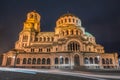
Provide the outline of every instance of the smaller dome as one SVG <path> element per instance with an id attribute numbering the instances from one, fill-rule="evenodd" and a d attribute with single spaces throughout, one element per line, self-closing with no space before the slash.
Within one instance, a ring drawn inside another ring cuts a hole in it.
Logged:
<path id="1" fill-rule="evenodd" d="M 87 36 L 92 37 L 94 36 L 88 32 L 85 32 L 86 37 Z"/>

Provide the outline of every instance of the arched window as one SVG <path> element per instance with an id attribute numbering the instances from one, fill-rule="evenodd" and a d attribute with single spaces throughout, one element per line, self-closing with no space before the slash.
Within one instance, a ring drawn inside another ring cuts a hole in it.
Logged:
<path id="1" fill-rule="evenodd" d="M 40 64 L 41 63 L 41 59 L 39 57 L 37 60 L 37 64 Z"/>
<path id="2" fill-rule="evenodd" d="M 64 30 L 62 33 L 63 37 L 64 35 Z"/>
<path id="3" fill-rule="evenodd" d="M 63 23 L 63 20 L 61 20 L 61 23 Z"/>
<path id="4" fill-rule="evenodd" d="M 89 64 L 89 62 L 88 58 L 84 58 L 84 64 Z"/>
<path id="5" fill-rule="evenodd" d="M 44 41 L 46 41 L 46 37 L 44 37 Z"/>
<path id="6" fill-rule="evenodd" d="M 9 57 L 8 56 L 6 65 L 11 65 L 11 61 L 12 61 L 11 57 Z"/>
<path id="7" fill-rule="evenodd" d="M 20 58 L 17 58 L 16 64 L 20 64 Z"/>
<path id="8" fill-rule="evenodd" d="M 51 41 L 54 41 L 54 38 L 52 36 Z"/>
<path id="9" fill-rule="evenodd" d="M 33 18 L 33 14 L 30 14 L 30 18 Z"/>
<path id="10" fill-rule="evenodd" d="M 49 48 L 47 48 L 47 52 L 50 52 L 51 49 Z"/>
<path id="11" fill-rule="evenodd" d="M 93 58 L 90 57 L 89 62 L 90 60 L 90 64 L 93 64 Z"/>
<path id="12" fill-rule="evenodd" d="M 113 62 L 111 58 L 110 59 L 110 64 L 113 64 Z"/>
<path id="13" fill-rule="evenodd" d="M 39 41 L 42 41 L 42 38 L 40 36 Z"/>
<path id="14" fill-rule="evenodd" d="M 64 61 L 63 57 L 60 57 L 60 64 L 63 64 L 64 62 Z"/>
<path id="15" fill-rule="evenodd" d="M 47 59 L 47 64 L 50 64 L 50 58 Z"/>
<path id="16" fill-rule="evenodd" d="M 105 60 L 106 59 L 102 58 L 102 64 L 105 64 Z"/>
<path id="17" fill-rule="evenodd" d="M 68 45 L 68 51 L 80 51 L 80 46 L 78 42 L 70 42 Z"/>
<path id="18" fill-rule="evenodd" d="M 67 58 L 65 58 L 65 64 L 69 64 L 69 59 Z"/>
<path id="19" fill-rule="evenodd" d="M 75 34 L 74 33 L 72 29 L 71 31 L 71 35 Z"/>
<path id="20" fill-rule="evenodd" d="M 31 64 L 31 58 L 28 58 L 28 64 Z"/>
<path id="21" fill-rule="evenodd" d="M 55 64 L 58 64 L 58 58 L 55 58 Z"/>
<path id="22" fill-rule="evenodd" d="M 109 64 L 109 59 L 107 57 L 106 62 L 106 64 Z"/>
<path id="23" fill-rule="evenodd" d="M 34 48 L 31 48 L 31 52 L 34 52 Z"/>
<path id="24" fill-rule="evenodd" d="M 36 36 L 35 41 L 38 41 L 38 38 Z"/>
<path id="25" fill-rule="evenodd" d="M 24 35 L 22 40 L 23 42 L 27 42 L 28 40 L 28 36 L 26 35 Z"/>
<path id="26" fill-rule="evenodd" d="M 46 59 L 44 57 L 42 60 L 42 64 L 45 64 L 46 63 Z"/>
<path id="27" fill-rule="evenodd" d="M 47 41 L 50 41 L 50 38 L 48 36 Z"/>
<path id="28" fill-rule="evenodd" d="M 73 19 L 73 24 L 75 21 L 75 19 Z"/>
<path id="29" fill-rule="evenodd" d="M 66 35 L 69 35 L 68 30 L 66 30 Z"/>
<path id="30" fill-rule="evenodd" d="M 94 58 L 95 64 L 98 64 L 99 62 L 98 58 L 96 57 Z"/>
<path id="31" fill-rule="evenodd" d="M 39 52 L 42 52 L 42 48 L 39 48 Z"/>
<path id="32" fill-rule="evenodd" d="M 65 22 L 67 22 L 67 19 L 65 19 Z"/>
<path id="33" fill-rule="evenodd" d="M 69 17 L 69 22 L 71 22 L 71 19 Z"/>
<path id="34" fill-rule="evenodd" d="M 78 35 L 78 30 L 76 30 L 76 35 Z"/>
<path id="35" fill-rule="evenodd" d="M 76 20 L 76 23 L 78 23 L 78 20 Z"/>
<path id="36" fill-rule="evenodd" d="M 36 64 L 36 58 L 33 58 L 32 63 L 32 64 Z"/>
<path id="37" fill-rule="evenodd" d="M 25 57 L 23 60 L 23 64 L 26 64 L 27 63 L 27 59 Z"/>

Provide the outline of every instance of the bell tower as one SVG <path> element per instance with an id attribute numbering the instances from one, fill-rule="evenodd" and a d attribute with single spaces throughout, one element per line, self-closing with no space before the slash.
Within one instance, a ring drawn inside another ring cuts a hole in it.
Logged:
<path id="1" fill-rule="evenodd" d="M 24 49 L 26 47 L 31 45 L 31 42 L 34 42 L 36 36 L 40 31 L 40 22 L 41 16 L 35 11 L 31 11 L 33 12 L 29 12 L 27 15 L 26 21 L 24 22 L 23 29 L 20 33 L 19 35 L 19 39 L 16 43 L 15 45 L 15 49 Z"/>
<path id="2" fill-rule="evenodd" d="M 30 12 L 27 14 L 27 18 L 25 22 L 24 21 L 24 26 L 23 30 L 33 31 L 38 32 L 40 32 L 40 22 L 41 16 L 35 11 L 31 11 L 33 12 Z"/>

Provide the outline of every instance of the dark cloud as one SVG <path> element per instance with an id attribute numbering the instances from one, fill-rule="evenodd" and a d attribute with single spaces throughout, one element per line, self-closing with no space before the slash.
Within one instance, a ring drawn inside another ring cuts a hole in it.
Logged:
<path id="1" fill-rule="evenodd" d="M 120 31 L 119 33 L 120 25 L 120 0 L 68 0 L 50 0 L 46 1 L 36 0 L 12 0 L 8 2 L 8 0 L 1 0 L 0 3 L 0 45 L 0 53 L 7 51 L 15 46 L 13 45 L 18 38 L 18 35 L 21 30 L 22 30 L 23 26 L 23 22 L 25 21 L 27 13 L 33 10 L 36 10 L 41 16 L 41 27 L 42 31 L 54 31 L 55 25 L 55 23 L 58 17 L 65 13 L 69 11 L 70 12 L 76 15 L 81 19 L 83 27 L 85 27 L 87 31 L 94 35 L 96 38 L 97 42 L 105 46 L 106 51 L 115 51 L 119 52 L 120 42 Z"/>

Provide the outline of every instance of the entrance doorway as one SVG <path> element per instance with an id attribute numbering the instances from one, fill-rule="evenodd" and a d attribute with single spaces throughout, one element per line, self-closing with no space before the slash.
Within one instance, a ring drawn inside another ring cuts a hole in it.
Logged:
<path id="1" fill-rule="evenodd" d="M 74 65 L 76 66 L 80 66 L 80 62 L 79 55 L 76 54 L 74 57 Z"/>

